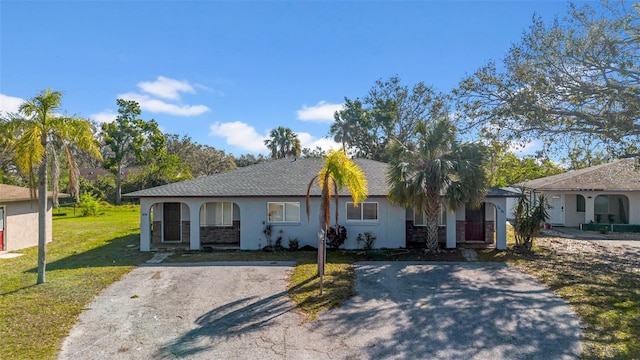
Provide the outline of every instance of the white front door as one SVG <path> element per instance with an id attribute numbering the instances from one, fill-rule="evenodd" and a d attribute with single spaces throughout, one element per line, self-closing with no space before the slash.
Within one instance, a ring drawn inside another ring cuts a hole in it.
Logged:
<path id="1" fill-rule="evenodd" d="M 549 199 L 549 203 L 550 207 L 549 212 L 550 217 L 549 222 L 552 224 L 560 225 L 564 225 L 564 205 L 563 198 L 559 195 L 554 195 Z"/>

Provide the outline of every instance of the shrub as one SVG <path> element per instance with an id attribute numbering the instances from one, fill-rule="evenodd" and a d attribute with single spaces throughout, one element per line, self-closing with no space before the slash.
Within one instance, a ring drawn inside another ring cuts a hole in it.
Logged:
<path id="1" fill-rule="evenodd" d="M 299 238 L 297 237 L 293 238 L 289 238 L 288 243 L 289 246 L 288 246 L 290 250 L 294 251 L 299 249 Z"/>
<path id="2" fill-rule="evenodd" d="M 329 248 L 336 249 L 343 245 L 346 240 L 347 236 L 347 231 L 345 227 L 337 224 L 337 231 L 335 227 L 330 227 L 327 233 L 327 245 Z"/>
<path id="3" fill-rule="evenodd" d="M 531 250 L 534 236 L 539 233 L 544 223 L 549 217 L 546 207 L 548 206 L 544 194 L 541 194 L 536 197 L 534 193 L 522 191 L 526 195 L 518 199 L 515 211 L 514 232 L 515 232 L 516 248 L 527 250 Z"/>
<path id="4" fill-rule="evenodd" d="M 86 192 L 80 196 L 80 200 L 78 204 L 79 209 L 82 211 L 82 216 L 97 216 L 99 209 L 99 203 L 95 196 L 91 193 Z"/>
<path id="5" fill-rule="evenodd" d="M 377 238 L 373 233 L 368 232 L 364 232 L 364 237 L 362 233 L 359 233 L 357 237 L 357 242 L 359 243 L 363 243 L 363 249 L 368 251 L 373 249 Z"/>

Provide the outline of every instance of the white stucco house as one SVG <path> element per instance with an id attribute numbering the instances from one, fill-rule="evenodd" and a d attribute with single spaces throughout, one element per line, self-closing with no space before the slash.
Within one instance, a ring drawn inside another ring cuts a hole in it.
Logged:
<path id="1" fill-rule="evenodd" d="M 0 184 L 0 251 L 10 251 L 17 250 L 38 245 L 38 199 L 32 198 L 30 189 L 11 185 Z M 52 211 L 53 205 L 50 192 L 47 203 L 46 226 L 46 242 L 52 242 Z"/>
<path id="2" fill-rule="evenodd" d="M 549 204 L 550 218 L 548 222 L 553 226 L 580 227 L 586 230 L 594 230 L 604 227 L 611 231 L 640 231 L 640 163 L 639 159 L 628 158 L 615 161 L 587 168 L 525 182 L 520 185 L 539 193 L 546 194 Z"/>
<path id="3" fill-rule="evenodd" d="M 268 244 L 263 230 L 267 224 L 272 225 L 274 237 L 282 235 L 284 247 L 290 238 L 298 238 L 301 246 L 317 246 L 317 234 L 319 229 L 320 191 L 316 184 L 311 189 L 309 221 L 305 210 L 307 185 L 323 165 L 323 158 L 299 158 L 275 160 L 208 176 L 124 194 L 123 197 L 140 198 L 141 212 L 140 249 L 147 252 L 155 248 L 180 247 L 197 250 L 207 247 L 235 248 L 249 250 L 260 249 Z M 339 223 L 347 228 L 347 240 L 343 247 L 349 250 L 360 247 L 356 240 L 359 233 L 370 232 L 377 237 L 375 248 L 403 248 L 424 242 L 424 217 L 402 207 L 392 204 L 387 198 L 387 164 L 371 160 L 354 159 L 367 176 L 369 196 L 365 202 L 356 207 L 346 191 L 340 195 L 338 207 Z M 497 189 L 490 189 L 482 206 L 477 209 L 460 208 L 451 213 L 443 212 L 441 218 L 441 241 L 451 248 L 466 244 L 494 245 L 499 249 L 506 249 L 506 199 L 519 194 Z M 332 215 L 336 210 L 332 204 Z"/>

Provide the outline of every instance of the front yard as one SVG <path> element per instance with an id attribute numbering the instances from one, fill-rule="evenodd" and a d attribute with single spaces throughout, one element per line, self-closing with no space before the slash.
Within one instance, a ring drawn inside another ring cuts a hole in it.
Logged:
<path id="1" fill-rule="evenodd" d="M 625 243 L 608 240 L 592 241 L 577 240 L 552 237 L 542 237 L 535 240 L 535 252 L 531 254 L 519 254 L 511 252 L 484 251 L 478 255 L 483 261 L 506 261 L 533 276 L 567 301 L 580 317 L 583 329 L 583 359 L 640 359 L 640 240 L 636 240 L 631 247 Z"/>
<path id="2" fill-rule="evenodd" d="M 19 251 L 25 255 L 12 259 L 0 259 L 0 330 L 3 335 L 0 339 L 3 359 L 54 359 L 63 340 L 86 305 L 105 288 L 122 277 L 137 265 L 149 259 L 152 254 L 138 252 L 138 235 L 139 207 L 107 208 L 103 215 L 95 217 L 76 217 L 70 212 L 63 216 L 54 216 L 54 242 L 47 247 L 47 284 L 35 286 L 37 248 Z M 640 248 L 635 252 L 623 248 L 604 248 L 597 243 L 556 238 L 538 238 L 533 254 L 521 254 L 513 252 L 479 251 L 480 261 L 505 261 L 534 276 L 565 299 L 579 315 L 583 325 L 584 359 L 640 359 L 640 293 Z M 461 261 L 458 251 L 448 252 L 435 258 L 425 256 L 418 251 L 398 250 L 386 250 L 372 252 L 330 251 L 323 295 L 318 294 L 318 279 L 316 275 L 316 253 L 312 251 L 286 252 L 178 252 L 165 261 L 178 262 L 201 261 L 262 261 L 295 260 L 298 264 L 290 280 L 290 295 L 311 320 L 320 312 L 339 305 L 353 295 L 353 262 L 364 260 L 400 261 L 405 260 L 432 260 Z"/>

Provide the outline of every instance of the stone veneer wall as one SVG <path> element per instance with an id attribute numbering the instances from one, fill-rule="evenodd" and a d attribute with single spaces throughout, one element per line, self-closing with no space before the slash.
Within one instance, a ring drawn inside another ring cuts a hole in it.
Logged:
<path id="1" fill-rule="evenodd" d="M 214 243 L 219 244 L 239 244 L 240 240 L 240 221 L 233 221 L 233 225 L 229 227 L 209 226 L 204 227 L 204 226 L 200 228 L 200 238 L 201 244 L 210 244 Z"/>
<path id="2" fill-rule="evenodd" d="M 414 221 L 406 221 L 406 239 L 407 247 L 422 247 L 422 244 L 425 244 L 425 238 L 427 230 L 427 226 L 414 226 Z M 439 242 L 444 243 L 446 242 L 446 227 L 442 226 L 438 226 L 438 236 Z"/>
<path id="3" fill-rule="evenodd" d="M 466 221 L 462 220 L 464 221 L 456 221 L 456 242 L 464 242 L 466 238 L 466 229 L 465 231 L 466 225 Z"/>
<path id="4" fill-rule="evenodd" d="M 406 237 L 407 247 L 418 247 L 425 243 L 424 238 L 427 230 L 425 226 L 414 226 L 412 221 L 406 221 Z M 494 242 L 495 225 L 493 221 L 485 221 L 485 242 L 490 244 Z M 458 243 L 465 243 L 465 221 L 456 221 L 456 238 Z M 438 233 L 439 242 L 444 243 L 446 242 L 446 227 L 442 226 L 439 226 Z"/>

